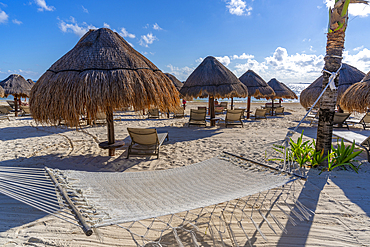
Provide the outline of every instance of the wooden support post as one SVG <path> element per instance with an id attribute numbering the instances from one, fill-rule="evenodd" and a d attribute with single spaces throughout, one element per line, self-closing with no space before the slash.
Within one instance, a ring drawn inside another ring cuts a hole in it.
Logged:
<path id="1" fill-rule="evenodd" d="M 233 98 L 232 96 L 231 101 L 231 110 L 233 110 L 234 105 Z"/>
<path id="2" fill-rule="evenodd" d="M 17 118 L 18 114 L 18 100 L 17 96 L 14 96 L 15 111 L 15 115 Z"/>
<path id="3" fill-rule="evenodd" d="M 108 107 L 106 112 L 106 116 L 108 132 L 108 145 L 113 144 L 115 143 L 114 130 L 113 113 L 113 109 L 112 107 Z M 109 156 L 114 156 L 115 154 L 115 150 L 114 148 L 110 148 L 109 151 Z"/>
<path id="4" fill-rule="evenodd" d="M 211 121 L 211 126 L 215 126 L 215 119 L 214 121 L 215 116 L 214 103 L 214 96 L 209 96 L 209 104 L 210 106 L 209 110 Z"/>
<path id="5" fill-rule="evenodd" d="M 251 98 L 252 97 L 248 96 L 247 109 L 247 119 L 251 118 L 250 117 L 250 112 Z"/>
<path id="6" fill-rule="evenodd" d="M 61 194 L 64 198 L 67 204 L 68 204 L 78 220 L 82 226 L 82 229 L 87 236 L 91 236 L 93 233 L 92 229 L 91 228 L 84 219 L 79 211 L 73 203 L 69 197 L 66 191 L 63 187 L 61 187 L 59 183 L 55 177 L 49 169 L 50 168 L 45 167 L 45 169 L 48 174 L 52 180 L 54 184 L 58 189 Z"/>
<path id="7" fill-rule="evenodd" d="M 272 98 L 272 103 L 271 116 L 273 116 L 274 110 L 274 98 Z"/>

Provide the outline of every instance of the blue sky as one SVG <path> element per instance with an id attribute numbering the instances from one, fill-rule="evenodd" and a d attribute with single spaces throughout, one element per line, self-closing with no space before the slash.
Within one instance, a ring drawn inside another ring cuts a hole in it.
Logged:
<path id="1" fill-rule="evenodd" d="M 181 1 L 177 0 L 137 0 L 133 1 L 121 0 L 91 1 L 65 0 L 0 0 L 0 81 L 15 73 L 36 80 L 57 60 L 75 46 L 82 35 L 91 28 L 108 27 L 121 35 L 138 51 L 143 54 L 164 72 L 173 73 L 179 80 L 184 81 L 206 56 L 215 56 L 238 77 L 251 68 L 267 81 L 274 77 L 285 83 L 310 83 L 319 76 L 324 64 L 323 59 L 325 52 L 328 17 L 328 7 L 333 0 L 192 0 Z M 346 34 L 344 61 L 367 73 L 370 69 L 370 33 L 367 29 L 370 25 L 370 7 L 362 4 L 350 4 L 350 20 Z"/>

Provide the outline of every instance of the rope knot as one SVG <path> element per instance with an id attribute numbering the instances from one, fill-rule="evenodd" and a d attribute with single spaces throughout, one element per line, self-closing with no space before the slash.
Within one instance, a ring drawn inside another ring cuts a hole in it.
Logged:
<path id="1" fill-rule="evenodd" d="M 327 70 L 324 69 L 323 68 L 322 73 L 326 72 L 326 73 L 330 74 L 329 81 L 329 85 L 331 90 L 335 90 L 337 89 L 334 82 L 335 78 L 338 76 L 340 71 L 342 67 L 342 62 L 341 64 L 337 71 L 335 72 L 331 72 Z"/>

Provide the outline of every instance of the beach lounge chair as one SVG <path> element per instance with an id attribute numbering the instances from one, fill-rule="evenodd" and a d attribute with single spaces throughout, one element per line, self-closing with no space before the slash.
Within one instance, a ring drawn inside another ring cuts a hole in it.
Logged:
<path id="1" fill-rule="evenodd" d="M 198 110 L 200 110 L 207 111 L 207 107 L 199 107 L 198 105 Z"/>
<path id="2" fill-rule="evenodd" d="M 20 106 L 20 108 L 22 112 L 22 116 L 28 115 L 29 117 L 31 114 L 29 106 Z"/>
<path id="3" fill-rule="evenodd" d="M 264 109 L 257 108 L 254 115 L 250 117 L 254 117 L 256 119 L 263 119 L 261 118 L 267 119 L 266 115 L 267 111 L 268 110 Z"/>
<path id="4" fill-rule="evenodd" d="M 218 114 L 223 114 L 224 112 L 224 107 L 218 106 L 216 107 L 215 108 L 215 112 L 216 116 Z"/>
<path id="5" fill-rule="evenodd" d="M 185 116 L 183 107 L 179 107 L 181 108 L 177 108 L 174 112 L 173 118 L 174 116 L 174 118 L 178 118 L 182 117 L 183 118 Z"/>
<path id="6" fill-rule="evenodd" d="M 15 105 L 14 100 L 8 100 L 6 101 L 10 107 L 14 110 L 15 109 Z"/>
<path id="7" fill-rule="evenodd" d="M 370 127 L 370 113 L 366 113 L 361 119 L 349 119 L 345 121 L 348 123 L 350 123 L 354 125 L 355 124 L 362 124 L 364 129 L 365 131 L 365 129 Z"/>
<path id="8" fill-rule="evenodd" d="M 338 127 L 343 127 L 345 126 L 349 131 L 349 127 L 346 121 L 349 118 L 350 114 L 351 113 L 341 113 L 335 112 L 333 122 L 333 128 L 334 126 L 334 125 L 338 125 Z"/>
<path id="9" fill-rule="evenodd" d="M 352 143 L 353 143 L 354 140 L 356 145 L 366 150 L 368 162 L 370 162 L 370 157 L 369 153 L 370 145 L 370 136 L 366 136 L 356 132 L 350 131 L 333 131 L 333 135 L 337 136 L 339 138 Z"/>
<path id="10" fill-rule="evenodd" d="M 157 129 L 135 128 L 127 128 L 129 134 L 131 138 L 131 143 L 128 148 L 127 159 L 129 158 L 129 155 L 144 155 L 146 156 L 157 155 L 157 158 L 159 158 L 159 150 L 164 141 L 169 139 L 168 133 L 157 133 Z"/>
<path id="11" fill-rule="evenodd" d="M 93 124 L 106 124 L 106 116 L 105 112 L 100 111 L 98 112 L 97 112 L 94 121 L 93 119 Z"/>
<path id="12" fill-rule="evenodd" d="M 225 119 L 222 119 L 226 122 L 225 123 L 226 128 L 228 125 L 242 125 L 243 128 L 243 125 L 242 118 L 244 110 L 240 109 L 236 110 L 227 110 Z"/>
<path id="13" fill-rule="evenodd" d="M 0 105 L 0 120 L 6 119 L 10 120 L 9 116 L 7 116 L 11 114 L 11 112 L 7 107 L 7 106 Z"/>
<path id="14" fill-rule="evenodd" d="M 227 110 L 228 106 L 228 102 L 221 102 L 220 105 L 221 108 L 222 106 L 224 110 Z"/>
<path id="15" fill-rule="evenodd" d="M 318 110 L 316 111 L 312 111 L 306 116 L 306 120 L 310 121 L 310 127 L 313 124 L 318 122 L 318 117 L 319 113 Z"/>
<path id="16" fill-rule="evenodd" d="M 284 115 L 284 107 L 277 107 L 275 110 L 275 115 Z"/>
<path id="17" fill-rule="evenodd" d="M 160 116 L 159 109 L 157 108 L 152 108 L 148 110 L 148 118 L 159 118 Z"/>
<path id="18" fill-rule="evenodd" d="M 206 110 L 202 110 L 204 109 L 199 110 L 191 109 L 190 111 L 189 126 L 192 125 L 204 125 L 206 128 Z"/>

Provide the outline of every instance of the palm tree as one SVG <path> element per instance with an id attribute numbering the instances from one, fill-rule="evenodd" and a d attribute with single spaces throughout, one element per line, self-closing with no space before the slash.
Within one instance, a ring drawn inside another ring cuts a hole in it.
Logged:
<path id="1" fill-rule="evenodd" d="M 325 88 L 329 82 L 330 73 L 338 71 L 338 75 L 340 67 L 341 67 L 342 55 L 344 47 L 345 34 L 348 18 L 348 7 L 350 3 L 361 3 L 368 4 L 368 1 L 360 0 L 335 0 L 335 4 L 334 7 L 329 9 L 329 22 L 328 29 L 325 61 L 322 87 Z M 317 141 L 316 150 L 319 151 L 324 149 L 324 155 L 326 155 L 330 152 L 331 146 L 333 125 L 332 125 L 337 99 L 337 90 L 331 90 L 327 89 L 324 93 L 321 99 L 319 114 L 319 120 L 317 132 Z M 337 88 L 338 85 L 338 76 L 333 80 Z M 326 158 L 323 165 L 327 162 Z"/>

